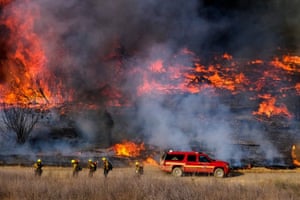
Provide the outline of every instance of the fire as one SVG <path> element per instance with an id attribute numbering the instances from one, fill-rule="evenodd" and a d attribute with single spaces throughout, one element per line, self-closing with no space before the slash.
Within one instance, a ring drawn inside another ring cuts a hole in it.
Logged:
<path id="1" fill-rule="evenodd" d="M 226 89 L 233 92 L 236 91 L 240 84 L 248 83 L 247 77 L 242 73 L 236 73 L 229 68 L 225 67 L 220 64 L 211 64 L 207 66 L 203 65 L 199 59 L 190 51 L 186 49 L 184 49 L 174 56 L 172 61 L 166 61 L 161 58 L 148 63 L 147 66 L 147 70 L 143 72 L 140 70 L 135 70 L 135 73 L 142 73 L 142 83 L 137 90 L 138 96 L 141 96 L 145 94 L 158 93 L 166 94 L 181 93 L 191 93 L 193 94 L 201 92 L 203 88 L 207 88 L 207 85 L 211 85 L 217 88 Z M 232 67 L 236 66 L 232 56 L 226 53 L 221 56 L 221 60 L 230 62 L 230 66 Z M 183 59 L 192 59 L 194 66 L 187 66 L 175 61 L 180 58 Z"/>
<path id="2" fill-rule="evenodd" d="M 249 92 L 253 94 L 249 99 L 252 100 L 265 96 L 260 92 L 271 89 L 274 91 L 274 97 L 262 98 L 265 99 L 259 106 L 258 111 L 253 111 L 252 114 L 257 115 L 265 115 L 269 117 L 276 115 L 284 115 L 291 119 L 292 115 L 284 103 L 278 104 L 278 98 L 288 98 L 291 90 L 295 90 L 298 95 L 300 90 L 299 83 L 293 83 L 293 77 L 288 76 L 299 72 L 299 56 L 284 56 L 281 58 L 276 58 L 269 62 L 258 59 L 250 61 L 243 59 L 235 60 L 232 55 L 226 53 L 220 56 L 214 56 L 214 61 L 205 65 L 192 51 L 185 48 L 173 57 L 171 61 L 166 60 L 162 57 L 146 63 L 146 70 L 140 69 L 134 70 L 137 77 L 142 77 L 140 84 L 137 88 L 138 97 L 147 94 L 183 94 L 187 93 L 194 94 L 201 93 L 204 89 L 211 88 L 216 91 L 214 94 L 220 95 L 216 90 L 223 91 L 227 90 L 233 94 L 231 95 L 240 94 L 243 92 Z M 175 61 L 179 58 L 193 60 L 193 66 L 187 66 Z"/>
<path id="3" fill-rule="evenodd" d="M 50 107 L 60 103 L 73 100 L 72 96 L 72 90 L 66 90 L 63 84 L 63 80 L 57 80 L 55 76 L 49 71 L 48 64 L 48 60 L 42 38 L 37 33 L 36 28 L 37 30 L 36 22 L 38 22 L 41 17 L 40 9 L 38 5 L 30 2 L 26 0 L 19 4 L 8 4 L 12 1 L 5 0 L 0 1 L 0 5 L 6 5 L 6 6 L 3 12 L 3 18 L 0 19 L 0 23 L 6 26 L 10 30 L 10 34 L 6 42 L 8 47 L 7 52 L 7 59 L 2 62 L 5 76 L 5 80 L 3 84 L 0 85 L 0 94 L 1 102 L 9 104 L 19 104 L 40 105 Z M 22 4 L 25 8 L 25 4 L 29 4 L 28 9 L 23 9 Z"/>
<path id="4" fill-rule="evenodd" d="M 284 55 L 280 57 L 276 57 L 270 61 L 265 61 L 258 59 L 251 61 L 235 58 L 227 52 L 219 55 L 213 55 L 212 59 L 208 62 L 187 48 L 180 49 L 173 55 L 165 56 L 163 48 L 159 49 L 163 53 L 158 52 L 155 58 L 136 63 L 130 63 L 122 62 L 119 51 L 114 50 L 121 48 L 119 38 L 113 46 L 114 51 L 110 53 L 102 62 L 116 61 L 111 70 L 116 77 L 112 84 L 97 82 L 97 87 L 108 85 L 107 89 L 101 90 L 101 94 L 105 99 L 105 106 L 127 106 L 134 105 L 131 100 L 141 96 L 155 94 L 163 95 L 176 94 L 198 94 L 208 89 L 213 90 L 212 94 L 221 95 L 223 91 L 228 92 L 234 95 L 249 91 L 253 96 L 249 98 L 256 99 L 262 91 L 267 92 L 268 86 L 277 92 L 278 96 L 265 99 L 258 107 L 258 111 L 251 112 L 256 115 L 263 114 L 267 116 L 278 115 L 292 116 L 284 104 L 276 105 L 277 97 L 287 97 L 288 91 L 296 91 L 296 95 L 300 95 L 300 85 L 295 78 L 285 75 L 297 75 L 300 71 L 300 57 L 295 55 Z M 48 31 L 47 35 L 43 37 L 37 33 L 38 21 L 43 17 L 38 4 L 29 0 L 25 0 L 15 5 L 12 0 L 0 0 L 0 4 L 3 8 L 0 23 L 5 25 L 10 31 L 7 43 L 8 48 L 7 59 L 1 63 L 5 79 L 0 85 L 0 97 L 2 102 L 13 104 L 21 103 L 25 104 L 53 106 L 68 102 L 75 102 L 81 106 L 81 100 L 74 99 L 76 95 L 76 88 L 70 89 L 64 84 L 65 80 L 61 80 L 52 73 L 49 65 L 54 62 L 56 64 L 47 54 L 44 43 L 46 38 L 51 41 L 51 34 L 55 34 L 55 31 Z M 134 87 L 127 96 L 122 90 L 123 82 L 129 77 L 137 77 Z M 96 109 L 100 107 L 92 103 L 84 108 Z M 23 4 L 31 5 L 26 9 L 22 9 Z M 67 54 L 63 49 L 57 48 Z M 281 81 L 285 83 L 280 85 Z"/>
<path id="5" fill-rule="evenodd" d="M 300 56 L 290 56 L 287 55 L 283 56 L 283 61 L 286 63 L 288 63 L 300 65 Z"/>
<path id="6" fill-rule="evenodd" d="M 263 61 L 258 59 L 256 60 L 254 60 L 247 63 L 249 64 L 263 64 L 265 62 Z"/>
<path id="7" fill-rule="evenodd" d="M 253 113 L 253 114 L 258 115 L 258 114 L 263 115 L 267 115 L 265 116 L 270 117 L 274 115 L 279 115 L 284 114 L 282 115 L 289 117 L 287 118 L 291 118 L 292 116 L 285 105 L 282 104 L 278 106 L 276 106 L 276 98 L 271 96 L 272 95 L 267 94 L 261 97 L 265 99 L 259 106 L 259 107 L 258 111 L 254 112 Z"/>
<path id="8" fill-rule="evenodd" d="M 132 157 L 136 157 L 140 155 L 141 151 L 145 150 L 144 143 L 138 144 L 135 143 L 130 141 L 123 141 L 123 142 L 119 144 L 115 144 L 113 147 L 114 151 L 115 151 L 116 155 L 123 156 Z"/>
<path id="9" fill-rule="evenodd" d="M 233 57 L 229 54 L 228 53 L 224 53 L 223 56 L 224 59 L 228 60 L 232 60 Z"/>
<path id="10" fill-rule="evenodd" d="M 285 55 L 282 60 L 277 57 L 272 61 L 271 60 L 270 64 L 278 68 L 280 68 L 286 71 L 291 72 L 300 72 L 300 67 L 299 69 L 300 61 L 300 57 L 298 56 L 293 56 Z"/>
<path id="11" fill-rule="evenodd" d="M 166 72 L 165 68 L 164 68 L 162 60 L 156 60 L 158 61 L 154 61 L 150 66 L 151 70 L 154 72 L 160 73 L 161 72 Z"/>
<path id="12" fill-rule="evenodd" d="M 299 145 L 293 144 L 292 147 L 291 151 L 291 155 L 293 162 L 294 165 L 298 167 L 300 167 L 299 154 Z"/>
<path id="13" fill-rule="evenodd" d="M 158 165 L 157 161 L 152 158 L 153 157 L 149 157 L 142 163 L 150 165 L 158 166 Z"/>
<path id="14" fill-rule="evenodd" d="M 44 68 L 47 61 L 39 38 L 34 32 L 34 20 L 39 17 L 39 13 L 37 9 L 29 14 L 23 10 L 21 11 L 16 8 L 10 10 L 11 12 L 10 16 L 2 22 L 9 28 L 12 34 L 9 39 L 8 43 L 15 49 L 8 52 L 8 61 L 4 64 L 6 69 L 6 83 L 8 84 L 1 87 L 2 94 L 4 94 L 3 101 L 7 103 L 16 103 L 14 102 L 24 103 L 45 101 L 47 93 L 47 90 L 41 91 L 40 86 L 43 83 L 36 78 Z M 24 20 L 24 16 L 26 16 L 27 20 Z"/>
<path id="15" fill-rule="evenodd" d="M 295 87 L 298 95 L 300 95 L 300 83 L 297 83 Z"/>

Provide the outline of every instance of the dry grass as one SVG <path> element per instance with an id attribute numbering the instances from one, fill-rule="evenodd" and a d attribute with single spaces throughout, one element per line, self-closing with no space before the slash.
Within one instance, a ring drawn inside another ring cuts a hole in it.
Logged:
<path id="1" fill-rule="evenodd" d="M 134 175 L 134 168 L 115 168 L 105 179 L 100 168 L 96 173 L 93 178 L 88 178 L 88 170 L 84 168 L 77 178 L 72 178 L 72 168 L 45 167 L 42 177 L 34 177 L 32 168 L 25 167 L 0 167 L 0 199 L 26 199 L 30 200 L 41 199 L 73 199 L 121 200 L 132 200 L 139 199 L 152 200 L 182 199 L 186 200 L 201 199 L 220 199 L 227 200 L 237 199 L 241 200 L 246 199 L 260 200 L 293 199 L 300 199 L 300 171 L 296 170 L 285 170 L 281 171 L 271 170 L 259 170 L 239 171 L 235 173 L 230 177 L 222 179 L 215 178 L 211 176 L 189 176 L 177 178 L 159 171 L 158 167 L 149 166 L 145 166 L 145 174 L 139 178 Z"/>

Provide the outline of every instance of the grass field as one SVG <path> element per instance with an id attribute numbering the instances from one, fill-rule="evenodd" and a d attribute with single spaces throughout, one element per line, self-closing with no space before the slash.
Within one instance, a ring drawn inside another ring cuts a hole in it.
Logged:
<path id="1" fill-rule="evenodd" d="M 77 200 L 75 199 L 104 200 L 159 200 L 176 199 L 189 200 L 204 199 L 208 200 L 213 199 L 231 200 L 236 199 L 241 200 L 245 199 L 262 200 L 277 200 L 300 199 L 300 170 L 274 170 L 260 169 L 242 170 L 234 172 L 230 177 L 222 178 L 217 178 L 205 175 L 201 176 L 193 176 L 175 177 L 160 171 L 156 166 L 145 166 L 145 173 L 140 177 L 135 176 L 134 168 L 114 168 L 105 179 L 102 173 L 102 168 L 98 169 L 92 178 L 88 177 L 88 170 L 83 168 L 78 177 L 72 177 L 72 169 L 67 167 L 66 168 L 54 167 L 44 167 L 44 171 L 41 177 L 35 177 L 33 174 L 33 169 L 29 167 L 9 166 L 2 166 L 0 169 L 0 200 L 13 199 L 19 200 L 51 199 L 55 200 L 64 199 Z"/>

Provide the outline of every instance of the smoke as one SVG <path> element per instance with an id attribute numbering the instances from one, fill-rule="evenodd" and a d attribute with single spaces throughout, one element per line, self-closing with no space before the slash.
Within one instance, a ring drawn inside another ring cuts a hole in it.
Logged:
<path id="1" fill-rule="evenodd" d="M 150 135 L 150 142 L 163 148 L 168 147 L 179 149 L 191 150 L 193 142 L 201 141 L 212 146 L 216 147 L 221 144 L 229 144 L 231 139 L 229 135 L 232 132 L 226 119 L 230 114 L 227 107 L 216 99 L 212 99 L 208 96 L 206 96 L 209 92 L 205 95 L 201 94 L 193 95 L 189 95 L 181 97 L 176 97 L 172 100 L 166 98 L 173 98 L 169 96 L 164 97 L 160 96 L 144 97 L 139 103 L 138 122 L 143 124 L 147 135 Z M 170 101 L 174 103 L 170 105 Z"/>
<path id="2" fill-rule="evenodd" d="M 169 44 L 172 52 L 185 46 L 198 53 L 222 52 L 227 51 L 239 57 L 264 56 L 272 56 L 278 47 L 298 50 L 300 40 L 298 22 L 300 17 L 296 9 L 299 5 L 298 1 L 294 0 L 290 2 L 280 1 L 256 2 L 233 1 L 229 3 L 224 1 L 198 1 L 194 0 L 186 2 L 180 0 L 163 2 L 150 0 L 142 1 L 135 0 L 127 1 L 119 0 L 112 2 L 88 0 L 84 1 L 73 0 L 66 2 L 56 2 L 47 0 L 17 1 L 12 2 L 11 6 L 26 13 L 39 10 L 34 26 L 34 30 L 43 40 L 43 44 L 47 53 L 48 65 L 58 77 L 64 78 L 64 84 L 84 90 L 98 87 L 103 83 L 117 84 L 112 82 L 115 76 L 112 64 L 105 63 L 101 60 L 111 54 L 113 50 L 117 49 L 121 52 L 113 52 L 129 57 L 137 52 L 146 52 L 154 44 Z"/>
<path id="3" fill-rule="evenodd" d="M 163 147 L 173 147 L 183 149 L 192 149 L 193 143 L 201 143 L 216 151 L 217 156 L 223 158 L 232 157 L 237 151 L 236 147 L 231 145 L 235 131 L 229 119 L 232 114 L 229 107 L 209 91 L 198 94 L 163 95 L 154 88 L 154 93 L 149 95 L 137 96 L 138 87 L 143 77 L 132 77 L 130 72 L 131 68 L 138 68 L 150 73 L 147 68 L 149 63 L 156 59 L 161 59 L 166 63 L 174 62 L 174 54 L 178 53 L 182 48 L 187 48 L 203 56 L 207 54 L 228 52 L 239 57 L 265 57 L 272 56 L 277 48 L 291 49 L 299 53 L 300 33 L 298 23 L 300 19 L 300 15 L 297 11 L 300 3 L 296 0 L 287 2 L 275 0 L 266 2 L 240 1 L 207 1 L 191 0 L 187 1 L 175 0 L 160 1 L 148 0 L 127 0 L 103 1 L 87 0 L 83 1 L 75 0 L 62 1 L 42 0 L 36 0 L 26 1 L 16 0 L 3 9 L 4 16 L 9 16 L 16 9 L 25 13 L 34 13 L 36 18 L 34 26 L 34 30 L 41 40 L 48 61 L 46 66 L 55 75 L 58 80 L 62 80 L 66 89 L 75 89 L 75 102 L 87 102 L 102 105 L 109 98 L 103 88 L 119 88 L 123 94 L 135 103 L 135 118 L 125 119 L 128 131 L 134 132 L 137 127 L 147 139 L 149 143 Z M 96 120 L 86 117 L 87 113 L 81 116 L 74 116 L 80 131 L 92 140 L 103 133 L 103 129 L 99 128 L 98 123 L 105 118 L 96 115 Z M 177 65 L 189 66 L 193 65 L 192 57 L 176 58 Z M 247 130 L 255 141 L 264 141 L 259 131 Z M 161 77 L 150 74 L 146 74 L 163 81 L 173 83 L 168 77 Z M 263 145 L 266 151 L 277 153 L 271 145 Z M 122 125 L 115 121 L 115 129 L 120 131 Z M 0 80 L 4 76 L 0 67 Z"/>
<path id="4" fill-rule="evenodd" d="M 36 0 L 23 3 L 19 1 L 13 2 L 29 10 L 34 9 L 38 4 L 40 11 L 40 16 L 35 25 L 36 32 L 42 37 L 49 61 L 48 66 L 55 72 L 56 76 L 64 79 L 64 84 L 72 88 L 77 88 L 82 91 L 98 88 L 107 83 L 117 88 L 122 87 L 122 82 L 115 79 L 125 79 L 117 77 L 115 68 L 118 61 L 112 62 L 102 62 L 113 54 L 122 56 L 123 61 L 138 53 L 141 55 L 157 44 L 167 44 L 170 52 L 175 52 L 182 48 L 186 47 L 199 54 L 205 54 L 213 52 L 228 52 L 239 57 L 253 57 L 257 58 L 273 56 L 278 48 L 287 49 L 297 51 L 300 42 L 298 22 L 300 17 L 295 8 L 299 7 L 299 3 L 295 0 L 287 3 L 283 1 L 253 2 L 235 1 L 230 3 L 223 1 L 199 1 L 193 0 L 188 2 L 180 1 L 166 1 L 162 2 L 153 0 L 141 1 L 134 0 L 128 1 L 119 0 L 112 2 L 87 0 L 83 2 L 76 0 L 65 2 L 55 2 L 47 0 Z M 83 95 L 79 91 L 78 96 Z"/>

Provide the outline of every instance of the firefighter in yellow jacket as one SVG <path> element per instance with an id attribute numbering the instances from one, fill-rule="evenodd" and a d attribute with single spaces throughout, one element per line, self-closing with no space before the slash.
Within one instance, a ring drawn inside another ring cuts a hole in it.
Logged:
<path id="1" fill-rule="evenodd" d="M 82 168 L 79 163 L 79 160 L 74 159 L 72 160 L 71 160 L 73 171 L 73 177 L 77 177 L 79 172 L 80 170 L 81 172 Z"/>
<path id="2" fill-rule="evenodd" d="M 142 175 L 144 171 L 143 169 L 143 165 L 138 161 L 136 161 L 135 164 L 135 173 L 138 175 Z"/>
<path id="3" fill-rule="evenodd" d="M 94 173 L 97 169 L 97 162 L 95 161 L 94 163 L 92 159 L 89 159 L 88 162 L 89 176 L 90 177 L 92 177 Z"/>
<path id="4" fill-rule="evenodd" d="M 105 178 L 106 178 L 109 172 L 109 171 L 113 169 L 113 167 L 111 163 L 111 161 L 110 163 L 106 157 L 103 157 L 102 159 L 103 163 L 103 167 L 104 173 Z"/>
<path id="5" fill-rule="evenodd" d="M 42 161 L 43 160 L 39 159 L 34 163 L 33 168 L 34 166 L 34 172 L 35 176 L 41 176 L 43 171 L 42 168 L 43 166 Z"/>

